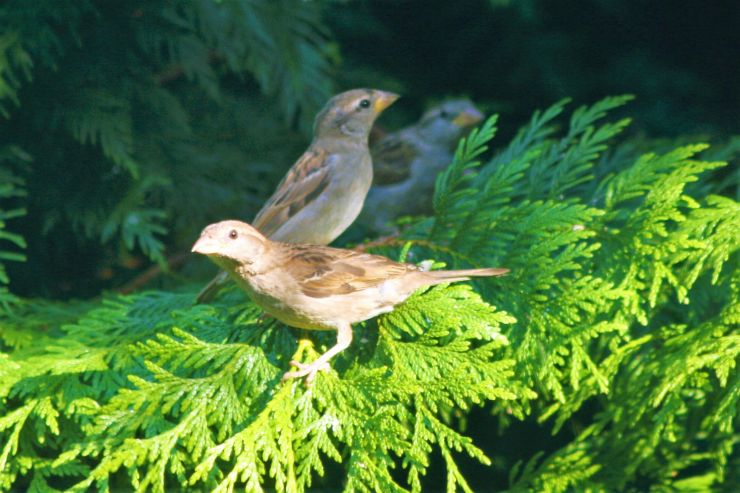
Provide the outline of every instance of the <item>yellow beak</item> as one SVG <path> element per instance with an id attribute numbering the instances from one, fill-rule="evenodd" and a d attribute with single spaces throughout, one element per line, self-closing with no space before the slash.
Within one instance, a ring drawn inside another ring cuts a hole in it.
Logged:
<path id="1" fill-rule="evenodd" d="M 470 127 L 478 123 L 484 119 L 484 115 L 478 111 L 474 109 L 467 109 L 456 116 L 452 121 L 453 124 L 462 128 Z"/>
<path id="2" fill-rule="evenodd" d="M 400 96 L 400 95 L 391 92 L 383 91 L 376 91 L 377 97 L 373 106 L 374 113 L 380 113 L 383 111 L 396 101 Z"/>

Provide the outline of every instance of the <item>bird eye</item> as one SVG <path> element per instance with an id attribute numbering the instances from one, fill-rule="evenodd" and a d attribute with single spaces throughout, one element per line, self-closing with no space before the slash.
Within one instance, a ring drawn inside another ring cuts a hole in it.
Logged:
<path id="1" fill-rule="evenodd" d="M 238 234 L 236 230 L 232 229 L 229 233 L 229 238 L 234 239 L 236 239 L 238 236 Z"/>
<path id="2" fill-rule="evenodd" d="M 444 119 L 448 119 L 451 115 L 445 110 L 440 110 L 439 116 Z"/>
<path id="3" fill-rule="evenodd" d="M 359 107 L 362 108 L 369 108 L 371 103 L 369 99 L 362 99 L 359 104 Z"/>

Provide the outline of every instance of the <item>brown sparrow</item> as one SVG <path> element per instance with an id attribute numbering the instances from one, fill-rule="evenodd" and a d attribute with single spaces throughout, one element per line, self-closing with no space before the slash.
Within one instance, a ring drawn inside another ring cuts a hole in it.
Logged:
<path id="1" fill-rule="evenodd" d="M 356 218 L 361 210 L 373 176 L 371 156 L 368 147 L 368 135 L 374 122 L 381 112 L 399 98 L 398 94 L 372 89 L 356 89 L 341 93 L 331 98 L 315 118 L 313 142 L 287 173 L 275 191 L 255 217 L 253 224 L 269 238 L 279 241 L 328 244 L 340 235 Z M 221 273 L 202 290 L 197 299 L 200 304 L 211 300 L 228 279 L 226 273 Z"/>
<path id="2" fill-rule="evenodd" d="M 432 199 L 437 175 L 452 162 L 455 147 L 462 136 L 483 119 L 484 115 L 467 99 L 447 101 L 425 112 L 419 121 L 413 125 L 385 136 L 371 146 L 374 172 L 374 180 L 358 222 L 376 232 L 386 234 L 392 231 L 388 224 L 401 215 L 419 215 L 432 213 Z"/>
<path id="3" fill-rule="evenodd" d="M 466 280 L 474 276 L 499 276 L 507 273 L 508 269 L 492 268 L 457 270 L 425 271 L 415 265 L 395 262 L 385 257 L 348 250 L 316 245 L 287 243 L 270 240 L 253 227 L 240 221 L 228 220 L 206 226 L 191 251 L 206 255 L 229 274 L 253 301 L 274 317 L 289 326 L 312 330 L 336 330 L 338 334 L 336 344 L 311 363 L 289 362 L 298 370 L 285 373 L 283 379 L 306 377 L 306 383 L 310 385 L 318 371 L 328 369 L 330 359 L 350 345 L 352 338 L 352 324 L 392 311 L 396 305 L 404 301 L 417 289 L 437 284 Z"/>

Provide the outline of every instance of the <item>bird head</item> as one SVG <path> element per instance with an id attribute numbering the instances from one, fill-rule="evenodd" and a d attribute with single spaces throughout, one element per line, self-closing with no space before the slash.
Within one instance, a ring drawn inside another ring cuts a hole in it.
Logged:
<path id="1" fill-rule="evenodd" d="M 240 266 L 251 265 L 259 261 L 260 257 L 266 252 L 269 242 L 260 232 L 248 224 L 237 220 L 226 220 L 206 226 L 190 251 L 205 255 L 221 267 L 227 270 Z"/>
<path id="2" fill-rule="evenodd" d="M 446 101 L 430 109 L 423 114 L 417 125 L 418 132 L 425 141 L 440 144 L 451 148 L 455 146 L 459 140 L 463 136 L 474 126 L 482 121 L 484 116 L 475 106 L 472 102 L 466 99 L 458 99 Z"/>
<path id="3" fill-rule="evenodd" d="M 338 94 L 331 98 L 317 116 L 314 125 L 314 138 L 337 137 L 360 139 L 366 142 L 369 133 L 376 118 L 388 107 L 400 97 L 398 94 L 380 90 L 370 89 L 355 89 Z"/>

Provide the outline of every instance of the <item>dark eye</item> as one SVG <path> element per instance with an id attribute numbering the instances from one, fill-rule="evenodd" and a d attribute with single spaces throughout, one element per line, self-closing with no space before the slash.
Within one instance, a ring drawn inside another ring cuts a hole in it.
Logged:
<path id="1" fill-rule="evenodd" d="M 451 115 L 445 110 L 440 110 L 439 116 L 444 119 L 448 119 Z"/>
<path id="2" fill-rule="evenodd" d="M 359 107 L 365 109 L 365 108 L 369 108 L 371 104 L 370 100 L 366 99 L 362 99 L 359 104 Z"/>
<path id="3" fill-rule="evenodd" d="M 229 238 L 234 239 L 235 239 L 239 236 L 238 235 L 237 231 L 232 229 L 229 233 Z"/>

